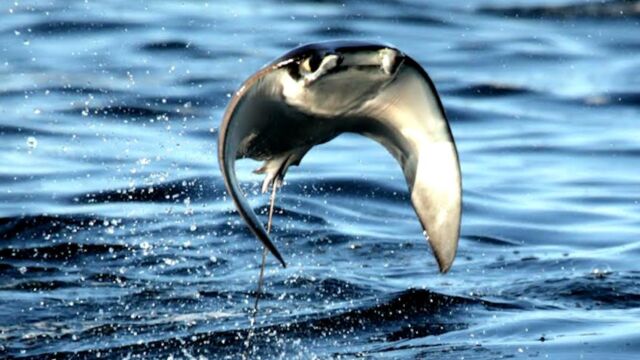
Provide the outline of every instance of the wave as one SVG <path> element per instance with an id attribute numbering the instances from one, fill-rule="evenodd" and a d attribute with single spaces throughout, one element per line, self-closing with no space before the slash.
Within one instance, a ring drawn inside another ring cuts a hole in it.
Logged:
<path id="1" fill-rule="evenodd" d="M 137 104 L 133 104 L 129 105 L 120 101 L 120 105 L 95 106 L 85 107 L 75 107 L 70 109 L 62 110 L 61 113 L 75 116 L 123 119 L 134 123 L 139 120 L 153 120 L 161 123 L 177 118 L 182 119 L 186 116 L 194 116 L 200 114 L 201 111 L 209 111 L 211 107 L 215 107 L 221 98 L 225 98 L 225 91 L 219 89 L 214 91 L 209 91 L 202 95 L 185 97 L 149 97 L 138 99 Z M 128 93 L 119 93 L 121 98 L 127 97 Z M 177 79 L 177 84 L 184 84 L 184 81 Z"/>
<path id="2" fill-rule="evenodd" d="M 513 247 L 521 245 L 521 244 L 514 240 L 502 238 L 496 236 L 476 235 L 465 235 L 464 238 L 476 243 L 478 243 L 482 245 L 503 246 Z"/>
<path id="3" fill-rule="evenodd" d="M 640 275 L 631 272 L 625 273 L 620 273 L 604 271 L 594 271 L 589 274 L 581 276 L 530 282 L 516 283 L 504 290 L 504 294 L 515 299 L 523 298 L 534 299 L 550 305 L 582 308 L 589 309 L 631 309 L 640 306 L 640 289 L 636 286 L 640 281 Z M 538 264 L 538 269 L 542 266 Z"/>
<path id="4" fill-rule="evenodd" d="M 524 88 L 512 85 L 504 84 L 492 84 L 488 83 L 486 84 L 478 84 L 471 86 L 467 86 L 460 88 L 447 91 L 448 94 L 467 97 L 499 97 L 514 96 L 531 95 L 535 93 L 534 91 Z"/>
<path id="5" fill-rule="evenodd" d="M 12 125 L 0 124 L 0 135 L 5 136 L 5 135 L 14 136 L 43 136 L 62 135 L 46 130 L 33 128 L 26 126 L 18 126 Z M 0 179 L 2 176 L 0 174 Z"/>
<path id="6" fill-rule="evenodd" d="M 92 107 L 71 109 L 63 111 L 63 113 L 72 115 L 93 116 L 121 118 L 125 118 L 129 120 L 134 121 L 140 118 L 149 119 L 153 119 L 161 117 L 167 117 L 171 115 L 175 115 L 175 111 L 155 109 L 150 107 L 118 105 L 116 106 Z"/>
<path id="7" fill-rule="evenodd" d="M 87 280 L 93 282 L 97 283 L 114 284 L 121 284 L 126 283 L 129 279 L 125 276 L 118 274 L 102 272 L 98 272 L 87 277 Z"/>
<path id="8" fill-rule="evenodd" d="M 470 110 L 469 108 L 452 105 L 447 107 L 445 112 L 449 121 L 452 123 L 475 122 L 486 121 L 493 121 L 497 118 L 503 117 L 504 116 L 493 112 L 477 109 Z"/>
<path id="9" fill-rule="evenodd" d="M 156 54 L 161 54 L 164 56 L 175 54 L 181 56 L 186 56 L 193 59 L 202 59 L 217 60 L 227 58 L 241 58 L 248 55 L 242 52 L 229 50 L 216 49 L 215 51 L 207 50 L 187 41 L 179 40 L 166 40 L 162 41 L 147 42 L 139 46 L 139 49 L 144 52 Z"/>
<path id="10" fill-rule="evenodd" d="M 335 24 L 323 25 L 307 31 L 305 36 L 316 37 L 324 37 L 328 38 L 345 37 L 354 37 L 357 33 L 357 31 L 347 26 L 342 25 L 335 23 Z"/>
<path id="11" fill-rule="evenodd" d="M 324 339 L 341 338 L 350 333 L 365 332 L 372 338 L 383 336 L 389 341 L 393 341 L 440 334 L 463 329 L 469 326 L 465 319 L 455 315 L 458 308 L 476 306 L 480 308 L 485 306 L 482 302 L 471 299 L 441 294 L 422 289 L 411 289 L 381 297 L 371 297 L 360 302 L 346 311 L 335 311 L 327 317 L 327 311 L 288 318 L 273 324 L 258 326 L 253 340 L 256 346 L 261 347 L 261 354 L 265 355 L 274 350 L 274 344 L 270 344 L 273 335 L 293 337 L 306 336 L 320 336 Z M 145 353 L 149 356 L 159 356 L 174 352 L 178 349 L 184 349 L 192 355 L 213 355 L 218 356 L 235 355 L 244 350 L 246 336 L 249 330 L 246 319 L 243 326 L 225 330 L 192 333 L 170 338 L 154 338 L 148 335 L 143 335 L 145 328 L 151 329 L 150 324 L 107 324 L 87 329 L 80 337 L 112 335 L 127 331 L 141 334 L 127 344 L 99 347 L 94 345 L 93 349 L 74 352 L 41 353 L 36 355 L 42 358 L 52 357 L 59 358 L 93 358 L 97 353 L 109 357 L 120 357 L 133 353 Z M 174 323 L 166 323 L 177 333 L 182 333 L 181 328 Z M 414 326 L 406 327 L 407 319 Z M 139 341 L 142 336 L 146 341 Z M 157 330 L 157 324 L 153 327 Z"/>
<path id="12" fill-rule="evenodd" d="M 76 85 L 67 84 L 63 86 L 47 86 L 39 87 L 36 89 L 29 87 L 16 88 L 0 91 L 0 99 L 15 98 L 22 98 L 26 95 L 32 97 L 41 96 L 45 96 L 50 93 L 65 96 L 90 95 L 95 96 L 124 96 L 128 94 L 126 91 L 116 89 L 112 89 L 105 85 L 104 87 L 99 87 Z"/>
<path id="13" fill-rule="evenodd" d="M 611 93 L 601 96 L 596 96 L 594 102 L 594 98 L 587 99 L 587 104 L 592 105 L 614 105 L 623 106 L 640 107 L 640 92 L 628 91 L 630 92 L 623 92 Z"/>
<path id="14" fill-rule="evenodd" d="M 516 6 L 506 7 L 484 7 L 479 9 L 480 12 L 488 14 L 515 18 L 538 19 L 615 19 L 640 18 L 640 1 L 634 0 L 611 0 L 613 1 L 593 2 L 585 2 L 563 5 Z"/>
<path id="15" fill-rule="evenodd" d="M 40 260 L 55 261 L 68 260 L 83 256 L 91 256 L 125 250 L 127 246 L 116 244 L 90 244 L 68 243 L 61 243 L 47 246 L 20 248 L 4 248 L 0 249 L 0 260 Z"/>
<path id="16" fill-rule="evenodd" d="M 167 51 L 180 50 L 186 50 L 194 48 L 194 49 L 197 47 L 190 45 L 192 43 L 178 40 L 168 40 L 166 41 L 150 42 L 145 44 L 140 47 L 141 50 L 153 52 L 158 51 L 163 52 Z"/>
<path id="17" fill-rule="evenodd" d="M 374 295 L 374 291 L 369 287 L 361 285 L 354 281 L 349 281 L 333 277 L 320 278 L 316 277 L 300 276 L 292 276 L 285 279 L 273 282 L 269 284 L 269 288 L 285 291 L 289 294 L 289 299 L 296 299 L 302 301 L 322 301 L 328 298 L 342 301 L 355 300 Z M 272 298 L 277 299 L 278 295 L 273 291 L 268 293 Z"/>
<path id="18" fill-rule="evenodd" d="M 4 284 L 0 285 L 0 290 L 9 291 L 27 291 L 31 292 L 50 291 L 66 288 L 76 288 L 79 284 L 73 281 L 51 280 L 29 280 L 25 281 L 21 281 L 11 284 L 13 283 Z"/>
<path id="19" fill-rule="evenodd" d="M 21 32 L 29 32 L 36 35 L 49 35 L 70 34 L 85 33 L 108 32 L 129 30 L 140 26 L 140 24 L 130 22 L 108 21 L 87 21 L 65 20 L 53 20 L 49 21 L 39 22 L 17 30 Z"/>
<path id="20" fill-rule="evenodd" d="M 24 216 L 8 217 L 0 218 L 0 240 L 12 240 L 18 238 L 30 238 L 33 234 L 38 233 L 42 234 L 47 233 L 51 234 L 60 232 L 64 230 L 72 229 L 76 230 L 79 228 L 85 227 L 96 221 L 96 219 L 85 215 L 26 215 Z"/>
<path id="21" fill-rule="evenodd" d="M 147 186 L 149 187 L 126 188 L 107 190 L 71 196 L 67 201 L 74 202 L 76 197 L 80 203 L 86 204 L 95 203 L 140 202 L 175 203 L 176 201 L 181 202 L 189 197 L 192 201 L 199 201 L 209 199 L 218 199 L 226 193 L 222 184 L 221 179 L 217 178 L 201 177 L 203 178 L 188 178 Z"/>

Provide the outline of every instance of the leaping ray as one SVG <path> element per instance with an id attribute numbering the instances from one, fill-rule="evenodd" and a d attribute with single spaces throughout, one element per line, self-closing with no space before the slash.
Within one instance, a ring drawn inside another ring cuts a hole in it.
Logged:
<path id="1" fill-rule="evenodd" d="M 414 60 L 391 46 L 366 42 L 347 41 L 334 41 L 307 45 L 294 49 L 251 76 L 235 94 L 227 108 L 220 129 L 218 159 L 225 185 L 243 219 L 268 250 L 286 267 L 285 261 L 244 196 L 238 184 L 235 171 L 235 160 L 245 158 L 264 161 L 264 165 L 255 172 L 265 174 L 263 191 L 282 180 L 290 166 L 299 164 L 304 156 L 313 146 L 324 143 L 345 132 L 358 133 L 373 139 L 385 147 L 401 165 L 411 194 L 411 201 L 433 251 L 441 272 L 449 271 L 455 256 L 459 237 L 461 213 L 461 179 L 457 151 L 442 105 L 432 81 L 422 67 Z"/>

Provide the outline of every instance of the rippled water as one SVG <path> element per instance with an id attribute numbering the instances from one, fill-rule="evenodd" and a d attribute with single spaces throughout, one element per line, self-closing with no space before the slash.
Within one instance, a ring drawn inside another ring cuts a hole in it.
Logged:
<path id="1" fill-rule="evenodd" d="M 300 43 L 337 38 L 368 39 L 393 43 L 419 61 L 431 75 L 442 97 L 460 153 L 464 190 L 464 213 L 459 253 L 450 274 L 440 275 L 410 204 L 400 168 L 380 146 L 364 138 L 347 135 L 311 151 L 299 168 L 293 168 L 277 204 L 274 236 L 290 267 L 282 270 L 270 256 L 253 355 L 265 358 L 359 357 L 483 359 L 508 358 L 638 358 L 640 354 L 640 170 L 640 1 L 477 1 L 467 5 L 421 4 L 417 1 L 296 1 L 170 2 L 107 1 L 4 1 L 0 10 L 0 357 L 111 358 L 143 357 L 156 358 L 239 358 L 247 334 L 261 251 L 224 193 L 216 160 L 217 127 L 231 93 L 256 69 Z M 268 198 L 257 194 L 260 178 L 249 172 L 257 164 L 250 162 L 240 167 L 254 206 L 264 214 Z"/>

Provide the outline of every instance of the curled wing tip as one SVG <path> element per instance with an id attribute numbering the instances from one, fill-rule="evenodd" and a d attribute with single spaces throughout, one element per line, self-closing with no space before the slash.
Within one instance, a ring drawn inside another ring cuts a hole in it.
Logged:
<path id="1" fill-rule="evenodd" d="M 445 274 L 448 273 L 452 265 L 453 261 L 449 262 L 445 262 L 441 261 L 438 258 L 438 262 L 439 270 L 441 274 Z"/>
<path id="2" fill-rule="evenodd" d="M 238 184 L 235 172 L 235 166 L 236 155 L 235 146 L 229 146 L 226 141 L 226 127 L 220 137 L 219 159 L 222 175 L 227 192 L 231 197 L 238 211 L 250 229 L 262 243 L 276 258 L 285 269 L 286 264 L 282 256 L 275 246 L 252 208 L 247 202 Z"/>
<path id="3" fill-rule="evenodd" d="M 285 262 L 282 256 L 273 243 L 267 235 L 266 239 L 261 239 L 266 248 L 271 252 L 274 256 L 279 261 L 283 268 L 287 267 Z"/>
<path id="4" fill-rule="evenodd" d="M 436 260 L 440 273 L 445 274 L 450 270 L 456 257 L 457 249 L 458 236 L 446 239 L 442 239 L 445 241 L 432 242 L 431 239 L 428 239 L 433 254 Z"/>

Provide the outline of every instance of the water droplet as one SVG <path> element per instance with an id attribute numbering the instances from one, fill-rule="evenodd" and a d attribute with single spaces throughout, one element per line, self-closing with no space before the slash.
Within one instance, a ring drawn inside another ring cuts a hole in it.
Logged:
<path id="1" fill-rule="evenodd" d="M 178 262 L 177 260 L 168 258 L 163 258 L 164 265 L 165 264 L 169 266 L 173 266 L 177 264 Z"/>
<path id="2" fill-rule="evenodd" d="M 29 136 L 27 139 L 26 143 L 28 148 L 32 150 L 37 148 L 38 144 L 38 142 L 36 138 L 32 136 Z"/>

